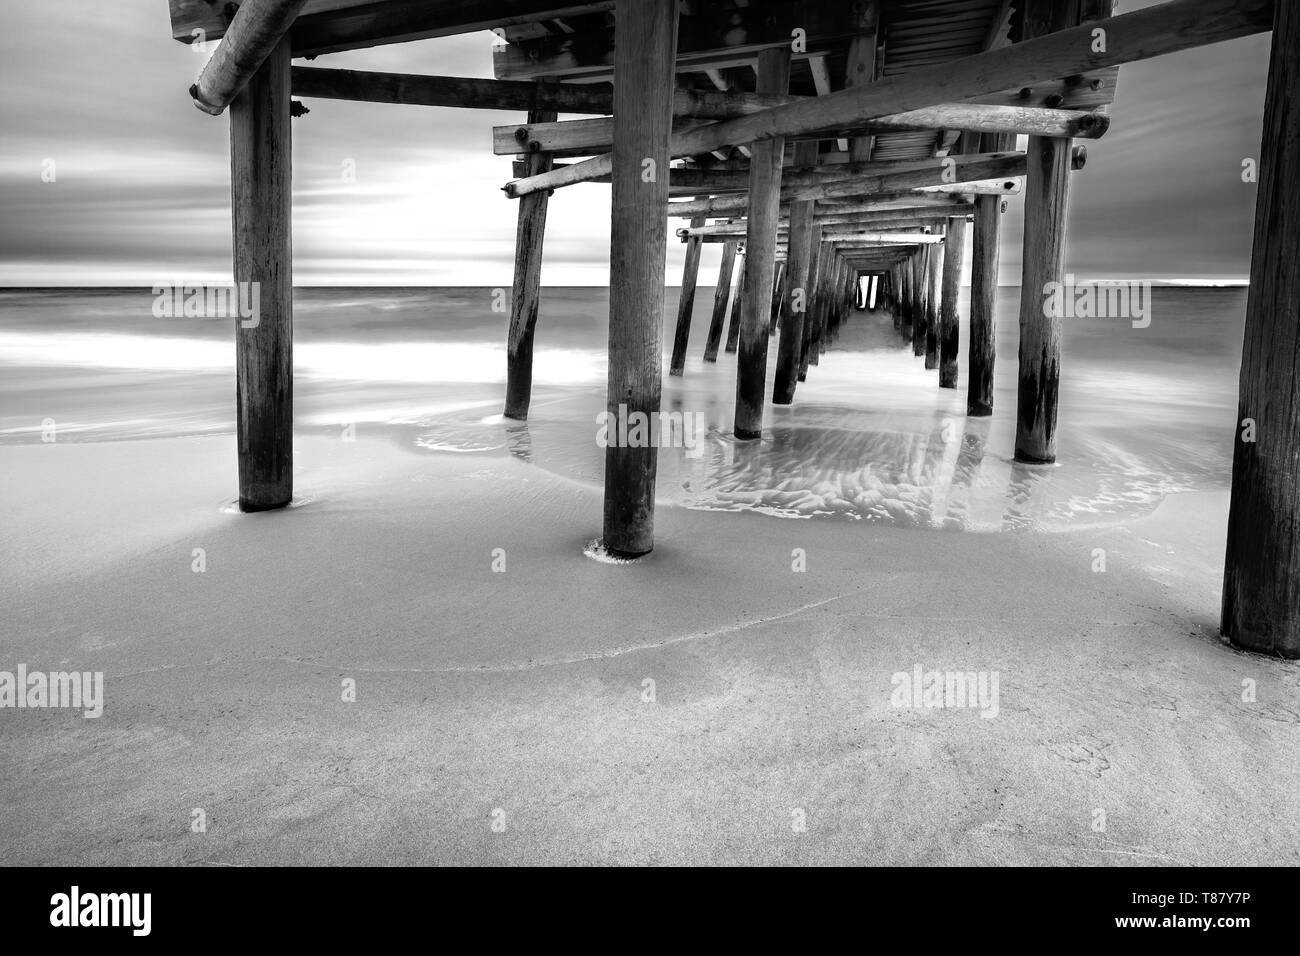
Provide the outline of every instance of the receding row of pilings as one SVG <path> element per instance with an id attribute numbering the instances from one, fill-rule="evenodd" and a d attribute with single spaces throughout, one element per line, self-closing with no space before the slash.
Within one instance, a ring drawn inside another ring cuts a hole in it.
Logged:
<path id="1" fill-rule="evenodd" d="M 1253 251 L 1237 416 L 1221 631 L 1240 647 L 1300 658 L 1300 321 L 1300 193 L 1300 68 L 1300 6 L 1279 1 L 1271 6 L 1273 37 L 1265 107 Z M 229 33 L 196 86 L 196 100 L 211 113 L 230 103 L 235 281 L 261 283 L 259 322 L 236 327 L 237 424 L 240 508 L 251 512 L 283 507 L 292 499 L 292 304 L 290 135 L 291 45 L 285 34 L 301 1 L 259 21 L 259 3 L 241 4 Z M 615 58 L 608 408 L 658 415 L 661 386 L 662 313 L 668 176 L 643 177 L 647 162 L 668 169 L 675 59 L 676 0 L 619 1 Z M 1053 461 L 1060 362 L 1060 321 L 1042 308 L 1048 284 L 1061 281 L 1063 225 L 1068 194 L 1070 139 L 1035 135 L 1027 151 L 1016 452 L 1021 461 Z M 942 303 L 941 263 L 930 246 L 888 264 L 848 260 L 812 223 L 806 284 L 788 253 L 780 322 L 792 355 L 781 362 L 783 389 L 808 371 L 848 310 L 857 271 L 884 273 L 886 301 L 927 354 L 932 304 L 938 299 L 934 353 L 944 383 L 951 320 Z M 1269 6 L 1261 1 L 1176 0 L 1108 20 L 1110 65 L 1250 33 Z M 610 447 L 606 453 L 604 542 L 614 552 L 644 555 L 653 545 L 656 448 Z M 761 243 L 750 215 L 739 295 L 743 307 L 726 337 L 737 347 L 745 403 L 752 402 L 768 333 L 778 254 L 775 219 L 766 217 L 768 238 Z M 988 414 L 992 407 L 993 309 L 997 271 L 997 197 L 979 198 L 974 211 L 969 414 Z M 508 412 L 526 416 L 545 201 L 522 205 L 510 328 Z M 1066 31 L 1025 59 L 999 51 L 960 77 L 1002 77 L 998 70 L 1102 65 L 1073 51 L 1084 35 Z M 718 289 L 705 355 L 722 344 L 728 290 Z M 751 211 L 776 177 L 767 163 L 755 162 L 749 193 Z M 800 289 L 813 291 L 809 311 L 784 310 Z M 761 427 L 761 409 L 746 404 L 747 426 L 752 433 Z M 359 98 L 394 103 L 392 96 L 372 89 Z M 781 65 L 769 58 L 759 72 L 777 78 Z M 531 156 L 530 168 L 543 171 L 548 156 Z M 782 115 L 803 120 L 803 107 L 794 104 Z M 492 96 L 516 95 L 494 86 Z M 853 95 L 854 116 L 864 108 Z M 547 193 L 539 186 L 520 195 Z"/>

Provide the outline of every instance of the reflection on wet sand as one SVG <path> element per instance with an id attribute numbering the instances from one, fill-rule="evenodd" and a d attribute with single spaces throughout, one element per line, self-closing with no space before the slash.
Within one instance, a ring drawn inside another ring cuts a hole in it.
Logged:
<path id="1" fill-rule="evenodd" d="M 736 441 L 726 428 L 727 404 L 713 397 L 687 406 L 680 396 L 665 396 L 666 411 L 703 413 L 708 424 L 701 446 L 660 448 L 659 486 L 662 499 L 688 508 L 718 511 L 751 511 L 783 518 L 852 520 L 959 531 L 1061 530 L 1090 523 L 1119 521 L 1151 510 L 1165 494 L 1195 486 L 1193 477 L 1148 469 L 1113 448 L 1096 445 L 1084 456 L 1058 466 L 1029 466 L 990 450 L 992 422 L 945 412 L 900 415 L 813 404 L 781 410 L 760 441 Z M 599 483 L 603 460 L 595 440 L 593 395 L 586 393 L 556 400 L 546 419 L 528 423 L 452 414 L 424 421 L 414 444 L 421 449 L 440 452 L 501 453 L 584 482 Z"/>

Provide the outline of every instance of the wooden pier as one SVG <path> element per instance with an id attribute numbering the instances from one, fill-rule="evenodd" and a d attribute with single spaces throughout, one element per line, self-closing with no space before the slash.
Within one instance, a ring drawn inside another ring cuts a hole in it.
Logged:
<path id="1" fill-rule="evenodd" d="M 1120 65 L 1273 30 L 1238 421 L 1223 424 L 1252 437 L 1236 441 L 1222 632 L 1240 647 L 1300 658 L 1300 330 L 1300 206 L 1291 187 L 1300 177 L 1300 14 L 1293 4 L 1260 0 L 1177 0 L 1116 16 L 1111 0 L 615 0 L 590 3 L 537 0 L 169 0 L 174 39 L 224 39 L 191 90 L 196 106 L 215 116 L 230 107 L 235 280 L 261 282 L 261 322 L 237 331 L 240 504 L 246 511 L 283 507 L 292 497 L 291 96 L 504 111 L 490 148 L 515 162 L 504 192 L 519 203 L 517 245 L 507 344 L 506 416 L 527 419 L 531 386 L 547 208 L 577 182 L 609 183 L 612 195 L 608 410 L 658 414 L 661 394 L 666 244 L 674 223 L 687 251 L 668 372 L 686 375 L 691 353 L 715 362 L 720 348 L 738 355 L 734 429 L 736 439 L 762 441 L 766 402 L 789 405 L 865 292 L 935 374 L 935 387 L 958 388 L 959 292 L 966 245 L 971 247 L 967 412 L 991 415 L 1000 223 L 1005 195 L 1024 192 L 1025 214 L 1015 455 L 1024 466 L 1056 462 L 1062 319 L 1046 306 L 1049 286 L 1062 282 L 1071 177 L 1084 163 L 1079 141 L 1106 135 Z M 289 64 L 291 59 L 484 30 L 505 41 L 493 54 L 496 80 L 373 73 Z M 604 545 L 618 556 L 639 556 L 652 550 L 657 448 L 608 447 L 605 465 Z M 708 329 L 692 343 L 691 323 L 701 249 L 721 242 L 722 263 Z M 766 381 L 771 335 L 777 335 L 775 381 Z"/>

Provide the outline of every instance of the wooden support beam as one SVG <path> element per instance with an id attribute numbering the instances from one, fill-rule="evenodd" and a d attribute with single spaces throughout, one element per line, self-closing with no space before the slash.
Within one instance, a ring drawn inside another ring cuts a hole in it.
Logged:
<path id="1" fill-rule="evenodd" d="M 881 79 L 877 82 L 795 102 L 746 116 L 707 125 L 672 138 L 673 156 L 698 155 L 732 144 L 751 143 L 775 136 L 794 138 L 821 130 L 865 125 L 875 118 L 1009 88 L 1141 60 L 1266 31 L 1271 25 L 1271 0 L 1172 0 L 1166 3 L 1093 22 L 987 52 Z M 565 168 L 562 181 L 540 177 L 515 183 L 518 194 L 537 188 L 555 188 L 608 173 L 608 160 L 603 155 Z M 1108 40 L 1104 51 L 1094 50 L 1092 30 L 1103 29 Z"/>
<path id="2" fill-rule="evenodd" d="M 996 352 L 996 302 L 999 278 L 1000 240 L 1002 199 L 996 196 L 980 196 L 976 198 L 972 242 L 971 299 L 969 324 L 967 414 L 972 417 L 991 416 L 993 409 L 993 381 Z M 1002 134 L 984 134 L 980 148 L 999 148 L 1009 144 L 1010 137 Z"/>
<path id="3" fill-rule="evenodd" d="M 857 32 L 857 20 L 850 4 L 816 4 L 790 0 L 769 0 L 761 4 L 726 5 L 713 3 L 695 4 L 680 17 L 677 70 L 703 70 L 750 64 L 761 50 L 783 48 L 790 50 L 793 30 L 801 30 L 805 41 L 798 57 L 803 58 L 833 51 Z M 503 79 L 530 79 L 552 77 L 591 79 L 609 74 L 617 49 L 607 29 L 559 36 L 553 35 L 512 43 L 493 52 L 494 75 Z"/>
<path id="4" fill-rule="evenodd" d="M 610 114 L 613 108 L 613 90 L 610 84 L 583 85 L 377 72 L 293 66 L 293 93 L 301 97 L 390 104 L 535 112 Z M 525 127 L 554 125 L 554 120 L 534 122 L 530 121 Z M 526 140 L 522 146 L 518 142 L 513 152 L 524 152 L 527 148 Z M 610 121 L 606 146 L 612 145 L 612 125 Z"/>
<path id="5" fill-rule="evenodd" d="M 745 293 L 745 251 L 736 253 L 736 293 L 732 298 L 731 314 L 727 318 L 727 342 L 723 347 L 723 351 L 735 352 L 740 343 L 740 331 L 741 315 L 744 315 Z"/>
<path id="6" fill-rule="evenodd" d="M 307 0 L 245 0 L 235 14 L 222 42 L 205 65 L 190 92 L 196 107 L 212 115 L 218 115 L 225 110 L 253 76 L 289 30 Z"/>
<path id="7" fill-rule="evenodd" d="M 257 292 L 255 316 L 236 322 L 237 436 L 240 510 L 248 513 L 288 506 L 293 492 L 293 404 L 292 323 L 293 299 L 291 241 L 291 196 L 290 47 L 284 40 L 275 45 L 231 103 L 230 126 L 234 280 L 242 290 L 244 282 Z"/>
<path id="8" fill-rule="evenodd" d="M 969 213 L 973 212 L 973 198 L 960 195 L 932 194 L 908 191 L 894 193 L 876 194 L 864 197 L 833 198 L 819 201 L 816 216 L 820 221 L 832 216 L 868 216 L 872 214 L 916 214 L 936 216 L 941 219 L 951 215 L 957 215 L 963 208 Z M 716 214 L 734 219 L 743 217 L 743 213 L 724 212 Z M 687 203 L 671 203 L 672 215 L 677 217 L 677 207 Z M 788 214 L 788 208 L 783 208 L 783 214 Z"/>
<path id="9" fill-rule="evenodd" d="M 825 226 L 823 232 L 823 241 L 836 242 L 861 246 L 870 245 L 914 245 L 939 244 L 945 241 L 942 235 L 935 233 L 919 233 L 897 232 L 893 233 L 857 231 L 843 231 L 838 227 Z"/>
<path id="10" fill-rule="evenodd" d="M 736 250 L 738 243 L 732 239 L 724 244 L 721 258 L 718 281 L 715 290 L 712 316 L 704 354 L 704 362 L 716 362 L 717 353 L 720 346 L 730 297 L 732 277 L 734 268 Z"/>
<path id="11" fill-rule="evenodd" d="M 821 226 L 814 221 L 810 239 L 810 259 L 807 304 L 800 355 L 798 381 L 802 382 L 806 380 L 811 360 L 814 327 L 816 319 L 816 312 L 820 298 L 819 292 L 823 270 L 828 267 L 829 249 L 821 240 Z"/>
<path id="12" fill-rule="evenodd" d="M 743 252 L 737 252 L 737 265 L 736 292 L 732 299 L 724 351 L 728 353 L 735 353 L 738 347 L 745 289 L 746 265 L 747 255 Z"/>
<path id="13" fill-rule="evenodd" d="M 881 175 L 823 182 L 783 189 L 780 196 L 781 204 L 809 200 L 820 201 L 842 199 L 860 202 L 890 198 L 907 198 L 918 206 L 937 199 L 947 194 L 907 194 L 908 190 L 918 186 L 932 185 L 944 181 L 944 177 L 969 177 L 972 181 L 1018 174 L 1014 170 L 1024 170 L 1024 156 L 1014 153 L 991 159 L 983 159 L 956 167 L 943 165 L 936 159 L 931 168 Z M 750 196 L 714 197 L 670 204 L 669 214 L 677 217 L 703 215 L 710 217 L 743 215 L 750 205 Z M 956 163 L 963 157 L 948 157 Z"/>
<path id="14" fill-rule="evenodd" d="M 778 251 L 776 258 L 773 283 L 773 290 L 768 331 L 770 336 L 776 334 L 779 323 L 781 305 L 786 269 L 786 258 L 782 258 Z"/>
<path id="15" fill-rule="evenodd" d="M 1015 460 L 1030 463 L 1053 463 L 1056 459 L 1056 430 L 1059 389 L 1062 318 L 1048 303 L 1049 288 L 1063 280 L 1065 223 L 1068 207 L 1069 168 L 1065 160 L 1071 142 L 1067 139 L 1031 137 L 1029 141 L 1030 170 L 1027 179 L 1024 219 L 1022 280 L 1019 319 L 1020 336 Z"/>
<path id="16" fill-rule="evenodd" d="M 946 243 L 931 245 L 928 250 L 927 273 L 925 364 L 927 370 L 939 369 L 939 318 L 943 263 L 946 258 Z"/>
<path id="17" fill-rule="evenodd" d="M 1021 194 L 1023 187 L 1023 177 L 1014 179 L 994 180 L 956 184 L 945 184 L 919 188 L 916 192 L 923 194 L 958 194 L 970 197 L 985 195 L 1006 196 Z"/>
<path id="18" fill-rule="evenodd" d="M 860 32 L 850 43 L 847 51 L 844 80 L 844 89 L 875 82 L 877 71 L 877 50 L 880 22 L 879 11 L 866 7 L 859 23 Z M 865 162 L 871 159 L 873 141 L 871 133 L 852 138 L 849 144 L 849 154 L 852 161 Z"/>
<path id="19" fill-rule="evenodd" d="M 779 136 L 754 145 L 750 162 L 750 182 L 748 230 L 746 242 L 747 254 L 745 310 L 742 315 L 737 365 L 737 379 L 734 436 L 740 440 L 759 439 L 762 431 L 769 320 L 777 230 L 780 213 L 782 163 L 784 143 Z M 790 72 L 791 52 L 788 44 L 759 52 L 757 64 L 757 92 L 772 94 L 787 92 Z"/>
<path id="20" fill-rule="evenodd" d="M 826 243 L 830 255 L 829 270 L 824 273 L 821 302 L 814 331 L 814 350 L 809 363 L 816 366 L 825 349 L 832 310 L 834 306 L 835 285 L 842 265 L 842 259 L 833 245 Z"/>
<path id="21" fill-rule="evenodd" d="M 758 141 L 773 136 L 795 137 L 808 132 L 866 122 L 877 117 L 1011 87 L 1150 58 L 1265 31 L 1271 24 L 1270 0 L 1172 0 L 1167 3 L 1064 30 L 1009 46 L 956 60 L 743 117 L 705 126 L 674 140 L 674 153 L 698 154 L 723 145 Z M 1107 39 L 1105 50 L 1094 50 L 1093 29 L 1104 29 Z"/>
<path id="22" fill-rule="evenodd" d="M 517 81 L 294 66 L 292 87 L 296 96 L 378 103 L 463 108 L 591 114 L 603 117 L 598 126 L 576 127 L 573 121 L 530 122 L 494 130 L 494 140 L 499 146 L 502 134 L 514 144 L 509 153 L 523 152 L 535 141 L 538 149 L 553 151 L 578 146 L 600 145 L 606 152 L 612 145 L 613 86 L 609 83 L 568 84 L 549 81 Z M 790 97 L 768 97 L 746 92 L 706 91 L 676 88 L 673 95 L 673 116 L 700 120 L 729 118 L 745 115 L 788 102 Z M 589 141 L 577 138 L 576 130 L 584 130 Z M 515 134 L 520 128 L 526 131 L 522 137 Z"/>
<path id="23" fill-rule="evenodd" d="M 938 335 L 939 355 L 940 388 L 957 388 L 959 347 L 959 301 L 961 289 L 962 265 L 965 251 L 966 217 L 955 217 L 948 220 L 943 265 Z"/>
<path id="24" fill-rule="evenodd" d="M 868 218 L 858 219 L 851 215 L 821 217 L 814 214 L 814 220 L 839 236 L 861 237 L 874 233 L 887 233 L 892 237 L 894 233 L 923 233 L 927 227 L 944 223 L 949 216 L 942 213 L 928 216 L 913 216 L 897 219 L 881 219 L 868 214 Z M 725 242 L 744 238 L 746 225 L 742 222 L 718 227 L 705 226 L 698 232 L 681 229 L 677 233 L 684 243 L 689 239 L 699 239 L 707 243 Z M 789 228 L 783 220 L 778 230 L 778 242 L 788 239 Z"/>
<path id="25" fill-rule="evenodd" d="M 605 147 L 611 120 L 571 120 L 554 124 L 493 127 L 493 151 L 501 157 L 533 148 L 560 153 L 586 153 Z M 831 179 L 863 178 L 890 173 L 948 171 L 942 168 L 939 156 L 928 160 L 894 160 L 889 163 L 842 163 L 822 165 L 792 172 L 792 186 L 813 186 Z M 519 178 L 503 187 L 505 195 L 515 198 L 544 189 L 556 189 L 578 182 L 606 182 L 610 173 L 607 163 L 590 167 L 602 157 L 558 167 L 543 176 Z M 741 189 L 743 169 L 675 169 L 672 186 L 693 187 L 710 192 Z M 978 182 L 974 175 L 976 163 L 997 158 L 969 156 L 965 159 L 972 169 L 963 169 L 957 179 L 940 176 L 920 177 L 914 186 L 936 186 L 965 181 Z M 1010 162 L 992 167 L 997 171 L 987 178 L 1013 178 L 1025 174 Z M 699 129 L 698 121 L 679 121 L 679 129 Z M 1075 124 L 1053 124 L 1056 129 L 1071 130 Z M 584 145 L 592 140 L 603 140 L 589 148 Z M 893 189 L 914 189 L 910 184 Z M 879 188 L 868 184 L 865 191 Z M 1019 153 L 1004 153 L 1005 157 Z"/>
<path id="26" fill-rule="evenodd" d="M 613 156 L 610 303 L 607 409 L 611 420 L 630 430 L 630 415 L 640 413 L 648 423 L 657 421 L 660 408 L 663 283 L 667 239 L 662 224 L 668 197 L 669 138 L 671 131 L 677 13 L 677 0 L 619 0 L 617 10 L 618 38 L 615 81 L 615 138 Z M 652 550 L 658 450 L 652 441 L 642 444 L 611 442 L 606 446 L 603 545 L 612 554 L 637 557 Z"/>
<path id="27" fill-rule="evenodd" d="M 902 314 L 902 321 L 900 331 L 904 339 L 908 341 L 912 340 L 913 330 L 912 274 L 913 272 L 912 257 L 908 257 L 900 266 L 899 299 L 899 308 Z"/>
<path id="28" fill-rule="evenodd" d="M 681 376 L 683 373 L 693 312 L 699 262 L 701 251 L 701 243 L 699 239 L 688 239 L 682 280 L 679 297 L 677 321 L 675 331 L 673 350 L 670 363 L 670 375 Z M 705 222 L 704 217 L 698 217 L 692 221 L 692 226 L 703 226 Z"/>
<path id="29" fill-rule="evenodd" d="M 899 306 L 898 289 L 900 278 L 900 266 L 896 264 L 891 266 L 887 274 L 885 301 L 885 306 L 891 313 L 894 329 L 901 333 L 903 324 L 901 310 Z"/>
<path id="30" fill-rule="evenodd" d="M 773 404 L 788 405 L 792 403 L 796 388 L 803 345 L 805 320 L 809 294 L 809 272 L 812 256 L 814 201 L 804 201 L 791 204 L 788 261 L 788 279 L 783 305 L 783 315 L 772 397 Z M 794 161 L 796 166 L 810 165 L 817 160 L 818 144 L 812 141 L 795 144 Z"/>
<path id="31" fill-rule="evenodd" d="M 510 322 L 507 346 L 507 378 L 504 417 L 522 421 L 527 419 L 531 398 L 534 335 L 540 300 L 540 277 L 549 193 L 542 192 L 532 194 L 520 200 L 518 211 Z M 529 154 L 526 160 L 530 174 L 544 172 L 553 160 L 549 153 L 537 152 Z M 528 118 L 543 121 L 556 115 L 552 112 L 532 112 Z"/>
<path id="32" fill-rule="evenodd" d="M 927 246 L 921 248 L 912 260 L 913 304 L 912 302 L 913 322 L 912 344 L 914 357 L 924 356 L 928 331 L 925 298 L 927 287 L 929 257 L 932 251 L 931 247 Z"/>
<path id="33" fill-rule="evenodd" d="M 336 0 L 308 0 L 291 32 L 293 55 L 297 57 L 466 33 L 613 9 L 613 0 L 598 2 L 558 2 L 554 0 L 456 0 L 452 2 L 430 2 L 426 0 L 375 0 L 361 4 Z M 173 38 L 186 43 L 194 42 L 197 30 L 209 42 L 225 36 L 231 22 L 227 11 L 235 4 L 209 0 L 169 0 Z"/>
<path id="34" fill-rule="evenodd" d="M 988 132 L 1003 132 L 1021 135 L 1051 133 L 1098 140 L 1108 132 L 1110 121 L 1108 114 L 1094 110 L 1038 107 L 1024 104 L 1017 105 L 959 102 L 943 103 L 873 118 L 838 130 L 861 135 L 893 131 L 946 130 L 977 133 Z"/>
<path id="35" fill-rule="evenodd" d="M 1300 82 L 1300 11 L 1294 3 L 1278 2 L 1266 91 L 1250 281 L 1243 346 L 1224 577 L 1221 632 L 1237 647 L 1292 659 L 1300 657 L 1300 362 L 1300 328 L 1296 311 L 1300 298 L 1300 196 L 1294 187 L 1300 176 Z"/>

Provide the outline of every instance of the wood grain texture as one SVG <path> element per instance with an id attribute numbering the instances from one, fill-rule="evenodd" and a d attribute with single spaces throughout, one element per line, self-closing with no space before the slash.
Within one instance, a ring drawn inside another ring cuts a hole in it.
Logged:
<path id="1" fill-rule="evenodd" d="M 943 263 L 946 258 L 946 245 L 932 245 L 928 250 L 926 285 L 926 315 L 925 366 L 926 370 L 936 370 L 939 366 L 939 318 Z"/>
<path id="2" fill-rule="evenodd" d="M 208 60 L 190 91 L 196 106 L 209 114 L 218 115 L 226 109 L 271 53 L 278 47 L 307 0 L 247 0 L 238 9 L 224 38 Z"/>
<path id="3" fill-rule="evenodd" d="M 800 58 L 839 49 L 861 31 L 857 9 L 864 6 L 873 11 L 877 3 L 809 3 L 802 0 L 766 0 L 752 4 L 693 3 L 683 11 L 679 26 L 678 61 L 680 69 L 699 69 L 751 64 L 766 49 L 790 49 L 793 29 L 804 30 L 808 51 L 799 53 Z M 600 29 L 575 33 L 550 35 L 513 43 L 493 51 L 494 75 L 504 79 L 530 79 L 539 77 L 592 78 L 607 74 L 616 54 L 616 42 L 608 30 Z"/>
<path id="4" fill-rule="evenodd" d="M 818 97 L 813 97 L 734 119 L 713 123 L 674 137 L 671 149 L 674 156 L 699 155 L 730 145 L 751 143 L 773 137 L 798 137 L 819 131 L 865 125 L 877 117 L 969 99 L 988 93 L 1045 82 L 1263 32 L 1271 27 L 1272 0 L 1173 0 L 1155 6 L 1077 26 L 1015 44 Z M 608 154 L 566 168 L 563 183 L 550 182 L 537 188 L 549 188 L 607 174 Z M 1092 50 L 1092 30 L 1105 29 L 1108 40 L 1104 53 Z"/>
<path id="5" fill-rule="evenodd" d="M 1300 316 L 1300 192 L 1300 67 L 1300 11 L 1294 3 L 1278 3 L 1266 92 L 1250 280 L 1243 345 L 1225 564 L 1221 631 L 1238 647 L 1294 659 L 1300 656 Z M 1242 441 L 1244 419 L 1254 420 L 1255 442 Z"/>
<path id="6" fill-rule="evenodd" d="M 805 316 L 800 358 L 798 381 L 802 382 L 806 380 L 811 360 L 815 315 L 820 297 L 819 292 L 821 278 L 829 253 L 829 246 L 821 241 L 822 227 L 814 221 L 810 239 L 810 257 L 808 287 L 809 292 Z"/>
<path id="7" fill-rule="evenodd" d="M 738 251 L 737 258 L 738 267 L 736 282 L 736 290 L 731 303 L 724 350 L 728 353 L 735 353 L 738 347 L 745 289 L 746 263 L 746 254 Z"/>
<path id="8" fill-rule="evenodd" d="M 769 340 L 778 330 L 784 284 L 786 273 L 786 261 L 780 258 L 779 250 L 774 269 L 773 290 L 770 312 L 769 331 Z"/>
<path id="9" fill-rule="evenodd" d="M 929 259 L 932 250 L 928 246 L 920 249 L 913 261 L 913 330 L 912 343 L 914 356 L 921 357 L 925 355 L 928 332 L 928 321 L 926 297 L 928 291 Z"/>
<path id="10" fill-rule="evenodd" d="M 237 283 L 255 283 L 260 308 L 254 325 L 236 321 L 237 436 L 240 509 L 249 513 L 283 507 L 291 502 L 293 487 L 292 238 L 290 94 L 290 50 L 287 41 L 279 42 L 231 104 L 230 123 L 234 277 Z"/>
<path id="11" fill-rule="evenodd" d="M 996 196 L 981 196 L 976 198 L 974 221 L 972 229 L 972 260 L 968 358 L 967 415 L 974 417 L 991 416 L 993 409 L 993 382 L 996 354 L 996 305 L 999 279 L 1001 212 L 1001 199 Z M 1009 135 L 984 135 L 980 149 L 995 149 L 1004 147 L 1011 141 Z"/>
<path id="12" fill-rule="evenodd" d="M 670 375 L 679 376 L 683 374 L 693 312 L 697 282 L 697 277 L 701 251 L 701 241 L 696 237 L 687 240 L 687 246 L 679 297 L 673 349 L 670 362 Z M 702 226 L 706 223 L 704 217 L 698 217 L 692 221 L 692 226 Z"/>
<path id="13" fill-rule="evenodd" d="M 771 305 L 773 290 L 777 232 L 780 214 L 782 164 L 784 141 L 776 137 L 754 145 L 750 161 L 749 217 L 747 221 L 745 294 L 738 349 L 734 434 L 737 439 L 748 440 L 761 438 Z M 770 94 L 787 92 L 790 72 L 790 50 L 788 46 L 759 52 L 757 66 L 757 92 Z"/>
<path id="14" fill-rule="evenodd" d="M 534 335 L 540 300 L 540 278 L 549 193 L 540 191 L 519 200 L 510 320 L 507 348 L 507 377 L 504 416 L 516 420 L 527 420 L 531 397 Z M 549 168 L 553 158 L 548 152 L 532 152 L 524 160 L 531 173 L 542 172 Z M 557 115 L 550 111 L 529 113 L 529 120 L 545 121 Z"/>
<path id="15" fill-rule="evenodd" d="M 959 340 L 960 333 L 959 304 L 961 289 L 962 265 L 964 260 L 967 225 L 965 217 L 956 217 L 948 220 L 943 266 L 938 334 L 940 387 L 956 389 L 958 378 Z"/>
<path id="16" fill-rule="evenodd" d="M 855 139 L 870 143 L 872 131 L 888 130 L 949 129 L 975 132 L 1004 132 L 1027 135 L 1067 135 L 1082 138 L 1100 138 L 1110 127 L 1107 114 L 1023 107 L 986 106 L 971 104 L 945 104 L 872 120 L 869 128 L 821 131 L 829 139 L 835 132 L 857 132 Z M 581 155 L 609 150 L 612 140 L 612 119 L 606 117 L 526 125 L 504 125 L 493 128 L 493 150 L 498 156 L 518 153 L 520 142 L 537 142 L 539 148 L 560 154 Z M 312 89 L 344 89 L 355 94 L 336 98 L 435 105 L 434 99 L 448 100 L 440 105 L 458 106 L 441 89 L 454 81 L 450 78 L 409 76 L 396 88 L 378 84 L 365 95 L 355 95 L 359 83 L 323 82 L 315 78 L 300 92 L 295 78 L 295 93 L 313 96 Z M 513 87 L 540 87 L 531 100 L 546 98 L 546 91 L 558 84 L 455 79 L 453 90 L 461 90 L 483 108 L 511 109 L 508 103 L 524 99 Z M 702 127 L 706 121 L 693 113 L 680 116 L 673 126 L 676 134 Z M 751 100 L 741 100 L 733 116 L 749 115 Z M 676 95 L 684 101 L 683 108 L 694 109 L 694 98 L 680 89 Z M 716 91 L 709 96 L 750 97 L 758 95 Z M 588 87 L 562 84 L 560 89 L 584 91 Z M 684 178 L 673 185 L 692 185 L 692 179 Z M 349 72 L 313 69 L 314 74 Z M 852 162 L 863 162 L 852 157 L 867 154 L 850 150 Z M 575 93 L 567 97 L 585 106 Z M 492 84 L 499 83 L 504 89 L 498 94 Z M 776 97 L 760 96 L 760 102 Z M 393 74 L 373 74 L 377 76 L 402 76 Z"/>
<path id="17" fill-rule="evenodd" d="M 735 240 L 725 242 L 720 262 L 718 280 L 715 287 L 713 309 L 704 354 L 704 362 L 716 362 L 718 350 L 720 346 L 730 298 L 736 251 L 738 244 Z"/>
<path id="18" fill-rule="evenodd" d="M 618 40 L 614 89 L 616 123 L 613 158 L 607 411 L 618 421 L 622 412 L 643 414 L 657 421 L 662 387 L 661 360 L 666 238 L 663 223 L 668 196 L 668 142 L 671 130 L 677 5 L 675 0 L 619 0 L 617 7 Z M 605 455 L 603 544 L 612 554 L 639 556 L 652 550 L 658 449 L 654 447 L 621 447 L 611 441 Z"/>
<path id="19" fill-rule="evenodd" d="M 1031 137 L 1027 151 L 1030 161 L 1025 190 L 1022 280 L 1021 284 L 1017 430 L 1015 449 L 1015 460 L 1028 463 L 1050 463 L 1056 460 L 1056 430 L 1059 393 L 1062 317 L 1046 306 L 1050 284 L 1063 281 L 1063 260 L 1069 184 L 1070 139 Z"/>
<path id="20" fill-rule="evenodd" d="M 804 332 L 809 294 L 809 273 L 812 256 L 814 201 L 805 201 L 791 204 L 786 291 L 782 304 L 783 313 L 772 397 L 773 404 L 792 404 L 796 389 L 803 346 Z M 796 166 L 809 165 L 817 160 L 818 145 L 814 140 L 795 144 L 794 161 Z"/>

